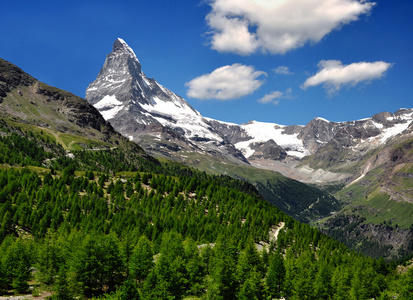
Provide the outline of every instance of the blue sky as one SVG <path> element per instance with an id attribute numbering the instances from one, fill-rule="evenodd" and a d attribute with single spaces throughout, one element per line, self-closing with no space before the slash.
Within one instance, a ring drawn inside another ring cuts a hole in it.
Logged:
<path id="1" fill-rule="evenodd" d="M 141 63 L 145 74 L 184 98 L 204 116 L 239 124 L 254 120 L 288 125 L 305 124 L 315 117 L 320 117 L 333 121 L 343 121 L 361 119 L 383 111 L 393 112 L 400 108 L 413 108 L 413 2 L 409 0 L 388 1 L 326 0 L 174 0 L 96 1 L 17 1 L 3 1 L 0 13 L 0 57 L 9 61 L 41 81 L 84 97 L 86 88 L 95 79 L 117 37 L 124 39 L 135 52 Z"/>

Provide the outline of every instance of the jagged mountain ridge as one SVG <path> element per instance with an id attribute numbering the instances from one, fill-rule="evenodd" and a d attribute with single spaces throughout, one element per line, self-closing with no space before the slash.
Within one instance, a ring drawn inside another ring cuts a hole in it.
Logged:
<path id="1" fill-rule="evenodd" d="M 337 173 L 337 165 L 344 167 L 361 159 L 366 152 L 384 144 L 390 139 L 406 130 L 413 120 L 413 109 L 401 109 L 395 113 L 383 112 L 366 119 L 346 122 L 331 122 L 321 118 L 315 118 L 305 126 L 299 125 L 286 126 L 277 124 L 252 121 L 241 125 L 205 118 L 181 97 L 175 94 L 144 74 L 140 62 L 131 48 L 121 38 L 114 41 L 112 53 L 108 54 L 105 62 L 96 80 L 89 85 L 86 91 L 86 97 L 119 132 L 142 145 L 151 154 L 165 156 L 175 159 L 181 159 L 186 157 L 178 154 L 183 151 L 195 151 L 239 164 L 250 163 L 257 167 L 275 170 L 293 178 L 308 182 L 336 181 L 350 178 L 351 174 L 341 170 Z M 279 161 L 284 163 L 280 168 Z"/>

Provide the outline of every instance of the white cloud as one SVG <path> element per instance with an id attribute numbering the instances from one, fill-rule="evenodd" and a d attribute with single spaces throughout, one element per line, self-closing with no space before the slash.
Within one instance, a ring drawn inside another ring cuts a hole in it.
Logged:
<path id="1" fill-rule="evenodd" d="M 211 44 L 213 49 L 222 52 L 232 52 L 244 55 L 253 53 L 259 49 L 273 53 L 283 53 L 302 46 L 308 42 L 318 42 L 327 34 L 343 25 L 358 19 L 360 15 L 369 13 L 375 3 L 362 0 L 208 0 L 212 10 L 206 17 L 207 22 L 212 30 Z"/>
<path id="2" fill-rule="evenodd" d="M 249 54 L 255 51 L 258 47 L 258 43 L 255 35 L 250 33 L 248 29 L 248 21 L 237 18 L 227 18 L 219 14 L 209 14 L 207 17 L 209 25 L 218 31 L 213 36 L 212 48 L 216 50 L 221 51 L 221 49 L 225 49 L 226 52 L 232 52 L 237 53 L 243 55 Z"/>
<path id="3" fill-rule="evenodd" d="M 277 99 L 286 99 L 291 98 L 292 91 L 291 87 L 284 92 L 278 91 L 274 91 L 269 94 L 266 94 L 265 96 L 258 100 L 258 102 L 264 104 L 271 103 L 275 105 L 277 105 L 279 104 L 279 100 Z"/>
<path id="4" fill-rule="evenodd" d="M 274 68 L 274 72 L 277 74 L 286 75 L 293 75 L 294 73 L 289 70 L 289 67 L 285 66 L 280 66 L 275 69 Z"/>
<path id="5" fill-rule="evenodd" d="M 318 63 L 319 71 L 313 76 L 308 78 L 300 88 L 305 89 L 312 86 L 316 86 L 322 84 L 330 96 L 339 91 L 342 85 L 348 85 L 353 86 L 363 81 L 368 81 L 382 77 L 385 71 L 391 67 L 392 64 L 380 61 L 370 63 L 368 62 L 360 62 L 347 65 L 343 65 L 341 61 L 335 60 L 323 60 Z"/>
<path id="6" fill-rule="evenodd" d="M 274 101 L 274 99 L 277 99 L 282 97 L 283 95 L 283 93 L 279 91 L 275 91 L 268 94 L 267 94 L 262 98 L 257 101 L 263 104 L 266 104 L 272 102 L 275 104 L 278 104 L 279 102 L 278 100 Z"/>
<path id="7" fill-rule="evenodd" d="M 236 99 L 252 93 L 262 85 L 263 81 L 258 78 L 266 73 L 262 71 L 257 71 L 251 66 L 247 66 L 239 64 L 234 64 L 232 65 L 227 65 L 219 68 L 210 73 L 195 78 L 185 84 L 189 88 L 187 92 L 188 97 L 200 99 L 218 99 L 223 100 Z"/>

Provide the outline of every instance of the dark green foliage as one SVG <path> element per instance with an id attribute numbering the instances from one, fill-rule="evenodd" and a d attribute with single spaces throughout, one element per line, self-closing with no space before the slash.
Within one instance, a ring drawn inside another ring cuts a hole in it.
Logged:
<path id="1" fill-rule="evenodd" d="M 248 274 L 247 272 L 248 276 L 246 279 L 242 284 L 239 292 L 237 295 L 237 299 L 244 300 L 248 300 L 252 299 L 255 300 L 264 299 L 263 294 L 264 296 L 263 285 L 261 279 L 261 275 L 257 272 L 255 268 L 253 269 Z"/>
<path id="2" fill-rule="evenodd" d="M 348 251 L 343 245 L 322 234 L 316 229 L 295 221 L 261 198 L 256 189 L 248 183 L 225 176 L 214 176 L 170 162 L 163 163 L 122 148 L 96 151 L 73 151 L 74 158 L 66 157 L 58 145 L 48 147 L 34 135 L 23 141 L 24 137 L 16 133 L 1 140 L 10 153 L 7 164 L 0 172 L 0 292 L 4 293 L 11 289 L 17 292 L 27 292 L 33 276 L 41 283 L 54 289 L 53 299 L 72 299 L 78 297 L 102 297 L 108 299 L 181 299 L 192 296 L 214 299 L 268 299 L 284 297 L 294 299 L 369 299 L 394 294 L 405 300 L 411 296 L 412 271 L 400 276 L 382 260 L 377 261 Z M 26 163 L 52 168 L 39 174 L 23 167 Z M 43 154 L 23 156 L 25 147 L 32 144 Z M 272 242 L 268 233 L 281 225 L 277 240 Z M 270 245 L 260 253 L 256 248 L 257 243 Z M 11 145 L 19 145 L 14 153 Z"/>
<path id="3" fill-rule="evenodd" d="M 51 152 L 46 152 L 43 148 L 39 146 L 37 139 L 33 136 L 29 139 L 22 136 L 15 132 L 13 132 L 9 135 L 4 136 L 0 135 L 0 164 L 18 165 L 25 166 L 41 166 L 45 159 L 51 158 L 52 156 Z"/>
<path id="4" fill-rule="evenodd" d="M 119 243 L 116 237 L 112 234 L 105 236 L 94 236 L 88 235 L 82 244 L 81 248 L 77 252 L 74 266 L 77 280 L 80 284 L 83 294 L 88 297 L 101 294 L 106 286 L 108 292 L 114 291 L 123 281 L 123 272 L 125 268 L 119 250 Z"/>
<path id="5" fill-rule="evenodd" d="M 238 257 L 238 252 L 233 239 L 226 241 L 225 237 L 220 236 L 214 248 L 214 255 L 211 261 L 210 274 L 207 285 L 207 299 L 236 299 L 237 292 L 239 287 L 239 283 L 236 277 L 236 273 Z"/>
<path id="6" fill-rule="evenodd" d="M 129 265 L 129 272 L 132 278 L 133 278 L 139 282 L 145 280 L 151 270 L 154 266 L 152 246 L 149 240 L 143 234 L 140 238 L 130 258 Z"/>
<path id="7" fill-rule="evenodd" d="M 8 277 L 7 279 L 8 274 L 6 270 L 5 266 L 3 266 L 3 263 L 1 259 L 0 262 L 0 294 L 4 294 L 7 290 L 8 284 Z"/>
<path id="8" fill-rule="evenodd" d="M 284 289 L 285 273 L 284 259 L 278 252 L 271 257 L 267 275 L 266 280 L 266 284 L 268 288 L 268 292 L 272 298 L 281 298 L 282 294 L 281 294 Z"/>
<path id="9" fill-rule="evenodd" d="M 141 299 L 139 290 L 137 285 L 134 281 L 130 280 L 126 280 L 123 285 L 112 294 L 110 294 L 106 295 L 105 299 L 109 300 L 113 299 L 114 300 L 137 300 Z"/>
<path id="10" fill-rule="evenodd" d="M 26 292 L 29 286 L 28 282 L 31 278 L 31 267 L 33 263 L 33 252 L 31 247 L 32 245 L 31 243 L 22 239 L 13 240 L 12 238 L 7 238 L 3 243 L 1 248 L 2 258 L 2 267 L 5 272 L 6 276 L 6 280 L 2 284 L 7 288 L 12 288 L 21 293 Z"/>
<path id="11" fill-rule="evenodd" d="M 410 268 L 407 272 L 405 276 L 401 282 L 401 286 L 400 299 L 406 300 L 408 299 L 412 299 L 413 297 L 413 268 Z"/>
<path id="12" fill-rule="evenodd" d="M 328 192 L 322 191 L 315 187 L 306 185 L 298 181 L 292 180 L 287 180 L 283 177 L 278 178 L 257 183 L 257 189 L 263 197 L 285 212 L 299 221 L 308 223 L 313 220 L 316 220 L 329 215 L 332 211 L 336 211 L 341 208 L 341 204 Z"/>
<path id="13" fill-rule="evenodd" d="M 62 267 L 58 274 L 54 288 L 55 293 L 52 298 L 54 300 L 69 300 L 73 299 L 72 292 L 69 286 L 69 282 L 67 276 L 67 271 L 63 268 Z"/>

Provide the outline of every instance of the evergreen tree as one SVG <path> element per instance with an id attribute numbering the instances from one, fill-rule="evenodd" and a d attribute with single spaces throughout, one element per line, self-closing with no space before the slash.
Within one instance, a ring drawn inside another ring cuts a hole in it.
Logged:
<path id="1" fill-rule="evenodd" d="M 67 278 L 67 272 L 65 268 L 61 268 L 58 274 L 57 279 L 55 283 L 54 288 L 55 293 L 52 297 L 53 300 L 69 300 L 73 299 L 72 292 L 69 286 L 69 282 Z"/>
<path id="2" fill-rule="evenodd" d="M 7 248 L 7 250 L 4 256 L 3 267 L 8 274 L 8 284 L 12 283 L 11 284 L 12 288 L 17 290 L 19 292 L 26 292 L 29 286 L 28 283 L 31 277 L 31 270 L 33 254 L 30 248 L 29 242 L 19 238 L 11 243 Z"/>
<path id="3" fill-rule="evenodd" d="M 272 298 L 281 298 L 283 289 L 286 271 L 283 258 L 278 252 L 271 257 L 268 272 L 266 279 L 266 284 L 268 288 L 269 293 Z"/>
<path id="4" fill-rule="evenodd" d="M 235 299 L 238 291 L 238 284 L 236 278 L 236 274 L 237 250 L 233 241 L 227 242 L 224 236 L 220 236 L 214 248 L 214 255 L 211 261 L 210 274 L 209 280 L 207 284 L 207 299 Z"/>
<path id="5" fill-rule="evenodd" d="M 249 271 L 248 276 L 247 278 L 242 285 L 239 292 L 237 296 L 237 299 L 242 300 L 256 300 L 263 299 L 263 287 L 261 283 L 261 278 L 260 273 L 256 271 L 256 267 L 250 273 Z"/>
<path id="6" fill-rule="evenodd" d="M 76 259 L 74 267 L 75 267 L 76 280 L 80 285 L 83 295 L 89 297 L 103 293 L 104 280 L 103 276 L 105 272 L 102 259 L 104 256 L 102 244 L 97 238 L 88 235 L 85 239 L 79 250 L 77 252 L 75 257 Z"/>
<path id="7" fill-rule="evenodd" d="M 321 264 L 321 265 L 316 276 L 314 284 L 314 299 L 328 299 L 330 298 L 333 291 L 332 292 L 331 279 L 331 274 L 329 269 L 327 265 L 319 263 Z"/>
<path id="8" fill-rule="evenodd" d="M 192 239 L 188 239 L 184 241 L 184 255 L 187 277 L 187 294 L 192 295 L 196 295 L 200 296 L 205 288 L 203 283 L 204 275 L 205 277 L 204 265 L 201 258 L 199 254 L 198 248 Z"/>
<path id="9" fill-rule="evenodd" d="M 139 291 L 137 286 L 135 282 L 131 280 L 126 280 L 122 286 L 117 289 L 115 293 L 106 297 L 106 299 L 121 300 L 137 300 L 141 299 Z"/>
<path id="10" fill-rule="evenodd" d="M 405 275 L 403 277 L 401 281 L 400 298 L 402 300 L 413 299 L 413 268 L 409 268 Z"/>
<path id="11" fill-rule="evenodd" d="M 160 254 L 156 264 L 155 272 L 157 279 L 157 283 L 162 289 L 166 287 L 166 289 L 173 297 L 180 298 L 185 294 L 185 289 L 187 285 L 187 275 L 185 266 L 185 262 L 183 258 L 183 245 L 182 236 L 173 232 L 171 232 L 163 235 Z"/>
<path id="12" fill-rule="evenodd" d="M 1 258 L 0 260 L 0 294 L 2 294 L 6 292 L 8 288 L 8 282 L 7 277 L 8 279 L 8 274 L 5 267 L 4 267 Z"/>
<path id="13" fill-rule="evenodd" d="M 144 234 L 140 238 L 135 248 L 134 249 L 130 259 L 129 269 L 132 277 L 139 282 L 144 281 L 154 266 L 154 261 L 152 247 L 150 242 Z"/>
<path id="14" fill-rule="evenodd" d="M 13 220 L 10 211 L 6 211 L 3 217 L 0 230 L 0 242 L 9 234 L 13 232 L 14 231 L 13 226 Z"/>
<path id="15" fill-rule="evenodd" d="M 258 268 L 262 269 L 260 257 L 253 240 L 250 237 L 247 241 L 245 248 L 241 253 L 239 257 L 237 268 L 237 278 L 241 285 L 249 275 L 248 273 L 254 269 L 258 270 Z"/>
<path id="16" fill-rule="evenodd" d="M 116 287 L 122 284 L 124 280 L 124 274 L 126 269 L 123 263 L 119 247 L 119 242 L 117 238 L 114 233 L 112 233 L 104 237 L 104 244 L 102 248 L 103 256 L 101 260 L 103 263 L 103 278 L 104 282 L 107 287 L 107 291 L 110 292 L 115 291 Z"/>

